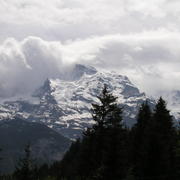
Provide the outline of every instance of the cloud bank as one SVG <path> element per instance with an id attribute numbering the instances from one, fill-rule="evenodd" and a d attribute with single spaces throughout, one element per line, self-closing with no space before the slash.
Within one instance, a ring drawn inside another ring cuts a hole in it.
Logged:
<path id="1" fill-rule="evenodd" d="M 100 68 L 115 70 L 122 74 L 129 76 L 132 81 L 142 90 L 151 95 L 157 94 L 161 91 L 168 91 L 176 89 L 180 89 L 179 81 L 180 77 L 180 60 L 179 56 L 180 42 L 180 1 L 176 0 L 113 0 L 114 1 L 106 0 L 37 0 L 0 0 L 0 87 L 0 96 L 12 96 L 17 93 L 30 92 L 41 84 L 48 77 L 54 78 L 67 71 L 73 64 L 78 63 L 88 64 Z"/>
<path id="2" fill-rule="evenodd" d="M 180 1 L 176 0 L 133 0 L 112 0 L 114 1 L 106 0 L 63 0 L 12 0 L 0 0 L 0 10 L 1 14 L 0 19 L 0 25 L 1 31 L 0 36 L 0 40 L 4 40 L 10 36 L 15 38 L 21 40 L 29 36 L 36 36 L 48 40 L 64 40 L 82 38 L 87 38 L 91 36 L 98 35 L 115 34 L 120 33 L 125 34 L 134 32 L 137 33 L 150 30 L 154 31 L 163 28 L 171 31 L 178 30 L 179 32 L 180 24 Z"/>
<path id="3" fill-rule="evenodd" d="M 180 77 L 180 50 L 180 33 L 162 30 L 160 31 L 153 31 L 128 35 L 114 34 L 115 35 L 98 36 L 85 39 L 64 42 L 56 41 L 46 41 L 40 38 L 34 37 L 28 37 L 21 41 L 10 38 L 3 42 L 0 46 L 0 87 L 1 91 L 0 96 L 12 96 L 17 93 L 30 92 L 41 85 L 46 78 L 57 78 L 75 63 L 79 63 L 86 64 L 105 69 L 114 70 L 129 77 L 141 90 L 146 92 L 150 95 L 153 95 L 160 91 L 180 89 L 180 85 L 179 81 Z"/>

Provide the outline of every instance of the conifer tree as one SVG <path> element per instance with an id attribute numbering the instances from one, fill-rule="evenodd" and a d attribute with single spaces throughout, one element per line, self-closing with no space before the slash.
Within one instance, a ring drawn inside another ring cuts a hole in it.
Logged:
<path id="1" fill-rule="evenodd" d="M 119 123 L 122 119 L 121 115 L 122 113 L 121 107 L 120 109 L 116 103 L 117 97 L 113 96 L 108 90 L 106 85 L 105 84 L 101 94 L 97 97 L 99 99 L 100 103 L 101 104 L 92 104 L 93 108 L 92 109 L 92 114 L 93 118 L 96 123 L 94 126 L 94 129 L 99 128 L 103 128 L 107 126 L 115 126 L 121 124 Z"/>
<path id="2" fill-rule="evenodd" d="M 105 119 L 105 134 L 104 149 L 102 163 L 102 174 L 103 178 L 101 179 L 112 179 L 116 180 L 123 179 L 126 175 L 128 167 L 127 168 L 128 162 L 127 149 L 127 131 L 123 124 L 122 117 L 122 108 L 120 108 L 116 101 L 118 97 L 114 97 L 111 93 L 108 92 L 107 98 L 108 96 L 107 107 L 104 109 L 107 109 L 107 115 Z"/>
<path id="3" fill-rule="evenodd" d="M 95 123 L 93 126 L 84 131 L 82 140 L 80 141 L 78 146 L 72 145 L 70 149 L 66 154 L 64 158 L 61 162 L 61 172 L 66 172 L 62 175 L 69 180 L 81 179 L 84 180 L 110 180 L 108 179 L 119 180 L 124 179 L 128 170 L 127 163 L 128 158 L 127 153 L 127 131 L 123 124 L 122 119 L 122 110 L 116 102 L 117 98 L 112 95 L 108 90 L 106 84 L 101 93 L 97 98 L 99 99 L 99 103 L 95 104 L 92 104 L 92 116 Z M 76 156 L 73 147 L 77 147 L 75 148 Z M 75 155 L 75 158 L 71 158 L 74 156 Z"/>
<path id="4" fill-rule="evenodd" d="M 95 120 L 95 124 L 92 128 L 88 128 L 83 134 L 84 134 L 82 142 L 81 157 L 79 169 L 81 176 L 89 176 L 92 178 L 96 179 L 100 179 L 102 175 L 101 170 L 102 172 L 103 166 L 102 162 L 104 150 L 105 148 L 107 128 L 110 123 L 110 118 L 112 117 L 113 111 L 113 107 L 115 103 L 116 99 L 107 89 L 107 86 L 105 85 L 101 93 L 97 98 L 98 98 L 100 103 L 98 104 L 92 104 L 92 115 L 94 122 Z"/>
<path id="5" fill-rule="evenodd" d="M 116 102 L 117 98 L 112 95 L 108 90 L 106 84 L 101 93 L 97 98 L 99 99 L 99 103 L 95 104 L 92 104 L 92 116 L 95 123 L 92 127 L 84 131 L 82 140 L 77 143 L 73 144 L 70 149 L 66 154 L 61 164 L 61 172 L 65 172 L 63 176 L 69 180 L 77 178 L 85 180 L 89 179 L 94 180 L 92 179 L 103 180 L 110 179 L 117 180 L 121 179 L 125 176 L 127 169 L 127 132 L 123 125 L 122 120 L 122 110 Z M 75 158 L 73 158 L 74 154 L 74 149 L 76 153 Z"/>
<path id="6" fill-rule="evenodd" d="M 95 159 L 95 162 L 92 162 L 93 168 L 93 178 L 98 180 L 103 179 L 103 180 L 108 179 L 121 179 L 125 176 L 127 169 L 127 134 L 126 130 L 123 126 L 122 119 L 122 110 L 116 102 L 117 98 L 112 95 L 108 90 L 106 84 L 99 97 L 100 104 L 93 104 L 92 114 L 93 118 L 96 123 L 92 129 L 88 129 L 85 134 L 85 139 L 89 139 L 90 142 L 87 147 L 92 147 L 91 152 L 91 161 Z"/>
<path id="7" fill-rule="evenodd" d="M 177 140 L 176 155 L 176 165 L 177 175 L 177 179 L 180 179 L 180 122 L 177 129 Z"/>
<path id="8" fill-rule="evenodd" d="M 147 150 L 148 142 L 147 137 L 149 129 L 149 126 L 151 122 L 152 117 L 152 113 L 147 101 L 146 102 L 142 104 L 139 110 L 137 118 L 137 122 L 133 127 L 131 131 L 131 139 L 132 147 L 131 151 L 133 166 L 133 170 L 136 177 L 144 179 L 144 174 L 147 161 Z"/>
<path id="9" fill-rule="evenodd" d="M 148 140 L 147 138 L 148 144 L 147 165 L 145 170 L 145 174 L 147 177 L 151 177 L 158 180 L 159 179 L 165 179 L 163 180 L 175 179 L 175 159 L 176 137 L 176 132 L 173 123 L 173 121 L 172 117 L 166 107 L 166 102 L 161 98 L 160 98 L 157 103 L 154 112 L 153 117 L 148 133 Z"/>

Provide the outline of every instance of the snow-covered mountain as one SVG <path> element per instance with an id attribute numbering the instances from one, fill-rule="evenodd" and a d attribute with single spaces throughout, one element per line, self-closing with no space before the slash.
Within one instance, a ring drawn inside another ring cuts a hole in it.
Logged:
<path id="1" fill-rule="evenodd" d="M 95 68 L 78 64 L 72 69 L 71 72 L 57 79 L 47 79 L 44 83 L 44 85 L 35 91 L 30 99 L 23 99 L 12 101 L 6 101 L 0 108 L 0 114 L 1 118 L 7 116 L 11 116 L 19 114 L 29 121 L 41 122 L 61 133 L 65 136 L 73 139 L 78 137 L 86 127 L 90 126 L 94 123 L 92 119 L 90 111 L 92 103 L 98 103 L 97 95 L 100 93 L 105 83 L 109 89 L 114 95 L 118 97 L 118 103 L 123 107 L 124 111 L 124 120 L 129 126 L 135 122 L 135 117 L 137 114 L 138 109 L 141 103 L 148 99 L 149 103 L 153 105 L 154 101 L 147 98 L 145 94 L 140 92 L 137 87 L 134 86 L 127 77 L 118 74 L 114 72 L 110 72 L 98 71 Z"/>

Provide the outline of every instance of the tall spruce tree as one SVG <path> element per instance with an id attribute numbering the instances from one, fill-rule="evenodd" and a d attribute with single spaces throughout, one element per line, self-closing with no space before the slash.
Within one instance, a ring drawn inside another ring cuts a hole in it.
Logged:
<path id="1" fill-rule="evenodd" d="M 117 98 L 112 95 L 108 90 L 107 86 L 105 85 L 101 93 L 97 98 L 99 99 L 99 103 L 95 104 L 92 104 L 92 116 L 95 123 L 91 128 L 87 128 L 87 130 L 83 133 L 83 137 L 76 147 L 76 153 L 75 158 L 70 159 L 67 157 L 74 157 L 74 149 L 72 146 L 66 154 L 61 164 L 60 172 L 66 172 L 62 175 L 69 180 L 81 179 L 84 180 L 110 180 L 108 179 L 119 180 L 124 179 L 128 170 L 127 165 L 127 131 L 122 122 L 122 110 L 116 102 Z M 65 171 L 68 170 L 69 172 Z"/>
<path id="2" fill-rule="evenodd" d="M 137 122 L 133 127 L 131 131 L 131 140 L 132 146 L 131 151 L 132 159 L 132 163 L 134 175 L 138 178 L 142 179 L 144 178 L 144 174 L 147 161 L 147 150 L 148 142 L 147 137 L 149 129 L 149 126 L 151 122 L 152 117 L 152 113 L 147 101 L 146 102 L 142 104 L 139 110 L 137 118 Z"/>
<path id="3" fill-rule="evenodd" d="M 126 176 L 127 170 L 128 157 L 127 154 L 127 131 L 123 124 L 122 117 L 122 108 L 120 108 L 116 101 L 118 97 L 114 97 L 110 92 L 108 92 L 106 86 L 103 91 L 103 95 L 101 100 L 104 104 L 106 115 L 104 119 L 105 132 L 104 137 L 104 147 L 102 155 L 102 165 L 101 167 L 102 179 L 106 180 L 111 179 L 117 180 L 122 179 Z"/>
<path id="4" fill-rule="evenodd" d="M 96 128 L 101 128 L 99 129 L 109 126 L 113 126 L 120 125 L 122 118 L 121 116 L 122 112 L 121 108 L 119 108 L 116 102 L 117 98 L 118 97 L 113 96 L 108 90 L 106 85 L 105 84 L 101 94 L 97 97 L 99 99 L 100 103 L 101 104 L 92 104 L 93 108 L 92 109 L 92 114 L 93 118 L 96 123 L 93 128 L 96 130 Z"/>
<path id="5" fill-rule="evenodd" d="M 177 129 L 177 140 L 176 155 L 176 165 L 177 175 L 177 179 L 180 179 L 180 122 Z"/>
<path id="6" fill-rule="evenodd" d="M 84 137 L 83 135 L 80 163 L 79 170 L 81 177 L 88 177 L 95 179 L 101 179 L 103 166 L 102 162 L 102 158 L 104 151 L 105 146 L 106 130 L 108 120 L 112 112 L 112 105 L 116 100 L 116 98 L 109 93 L 107 89 L 107 86 L 105 84 L 104 88 L 101 93 L 97 98 L 99 99 L 99 104 L 92 104 L 92 108 L 91 110 L 93 119 L 95 122 L 94 126 L 91 128 L 89 128 L 83 133 Z"/>
<path id="7" fill-rule="evenodd" d="M 99 179 L 97 180 L 104 179 L 102 180 L 109 179 L 121 179 L 125 176 L 127 169 L 127 146 L 126 142 L 127 142 L 126 130 L 122 124 L 122 110 L 116 102 L 117 98 L 112 95 L 108 90 L 106 84 L 99 97 L 100 104 L 93 104 L 92 113 L 93 118 L 96 123 L 93 127 L 88 129 L 84 134 L 84 144 L 83 149 L 84 147 L 83 155 L 84 153 L 83 160 L 87 165 L 83 164 L 83 167 L 88 170 L 84 170 L 83 172 L 86 172 L 84 175 L 87 175 L 87 171 L 90 172 L 92 169 L 91 179 Z"/>
<path id="8" fill-rule="evenodd" d="M 157 103 L 154 112 L 152 121 L 150 124 L 150 129 L 149 127 L 147 142 L 148 140 L 147 164 L 144 172 L 146 177 L 149 178 L 156 180 L 162 179 L 164 180 L 175 179 L 176 175 L 175 170 L 175 159 L 176 137 L 176 133 L 175 129 L 173 125 L 173 121 L 172 117 L 166 107 L 166 102 L 161 98 L 160 98 Z"/>

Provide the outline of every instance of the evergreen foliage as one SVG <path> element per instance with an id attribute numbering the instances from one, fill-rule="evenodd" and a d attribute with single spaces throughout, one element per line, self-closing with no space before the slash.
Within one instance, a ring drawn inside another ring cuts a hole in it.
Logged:
<path id="1" fill-rule="evenodd" d="M 126 175 L 126 171 L 128 158 L 127 151 L 127 131 L 122 122 L 122 110 L 116 102 L 117 98 L 114 97 L 108 90 L 106 85 L 102 91 L 102 92 L 98 97 L 100 104 L 92 104 L 92 116 L 95 122 L 94 126 L 86 130 L 83 134 L 83 139 L 73 143 L 70 149 L 66 154 L 60 165 L 61 169 L 61 174 L 69 179 L 73 179 L 75 177 L 83 179 L 115 179 L 113 180 L 124 178 Z"/>
<path id="2" fill-rule="evenodd" d="M 159 99 L 153 113 L 151 110 L 147 102 L 143 103 L 139 110 L 137 118 L 137 122 L 129 131 L 125 128 L 122 122 L 122 109 L 116 104 L 116 99 L 112 94 L 108 92 L 106 85 L 99 97 L 100 103 L 98 104 L 93 104 L 92 113 L 93 118 L 96 123 L 93 127 L 87 129 L 83 134 L 83 138 L 74 142 L 62 161 L 56 164 L 52 169 L 55 169 L 54 174 L 57 179 L 78 180 L 107 180 L 111 179 L 116 180 L 125 180 L 129 179 L 134 180 L 162 180 L 179 179 L 179 166 L 180 149 L 177 143 L 178 134 L 174 126 L 172 117 L 166 107 L 165 101 L 161 98 Z"/>
<path id="3" fill-rule="evenodd" d="M 177 140 L 176 155 L 176 163 L 177 177 L 179 177 L 180 179 L 180 124 L 179 124 L 177 132 Z"/>
<path id="4" fill-rule="evenodd" d="M 175 179 L 176 177 L 176 165 L 175 158 L 176 154 L 175 151 L 177 143 L 176 138 L 177 140 L 177 135 L 176 130 L 174 126 L 172 117 L 166 107 L 166 103 L 161 97 L 157 103 L 153 113 L 151 112 L 149 107 L 147 103 L 143 104 L 140 109 L 138 115 L 137 122 L 130 132 L 133 136 L 132 140 L 133 146 L 132 151 L 132 164 L 134 168 L 134 173 L 137 179 L 148 179 L 148 178 L 156 180 L 161 179 L 167 180 L 172 178 Z"/>
<path id="5" fill-rule="evenodd" d="M 133 127 L 130 134 L 131 140 L 131 155 L 133 167 L 134 174 L 135 176 L 143 179 L 145 175 L 145 170 L 147 161 L 148 151 L 147 153 L 148 143 L 148 134 L 150 130 L 149 127 L 151 123 L 152 117 L 152 113 L 150 108 L 148 104 L 148 102 L 146 102 L 142 104 L 139 110 L 139 112 L 137 118 L 137 122 Z"/>
<path id="6" fill-rule="evenodd" d="M 143 103 L 139 109 L 139 111 L 136 124 L 130 129 L 126 128 L 123 123 L 122 110 L 116 102 L 117 98 L 112 95 L 108 90 L 107 86 L 104 86 L 104 88 L 98 97 L 100 103 L 96 104 L 92 104 L 92 116 L 95 122 L 93 126 L 86 129 L 83 133 L 82 139 L 78 139 L 73 143 L 60 162 L 56 162 L 49 167 L 49 166 L 45 164 L 40 167 L 35 166 L 31 156 L 30 146 L 28 145 L 25 149 L 25 156 L 20 162 L 13 176 L 4 176 L 0 179 L 19 180 L 173 180 L 180 180 L 180 129 L 175 128 L 173 121 L 173 118 L 166 106 L 166 103 L 161 97 L 158 101 L 153 112 L 147 102 Z"/>
<path id="7" fill-rule="evenodd" d="M 154 111 L 152 121 L 149 126 L 148 137 L 147 141 L 148 143 L 148 152 L 147 156 L 148 156 L 146 169 L 145 174 L 146 172 L 146 176 L 151 177 L 162 177 L 165 179 L 169 179 L 173 177 L 175 177 L 176 172 L 175 171 L 175 159 L 176 137 L 176 131 L 173 124 L 173 120 L 172 117 L 166 107 L 166 102 L 161 98 L 160 98 L 157 103 Z"/>

